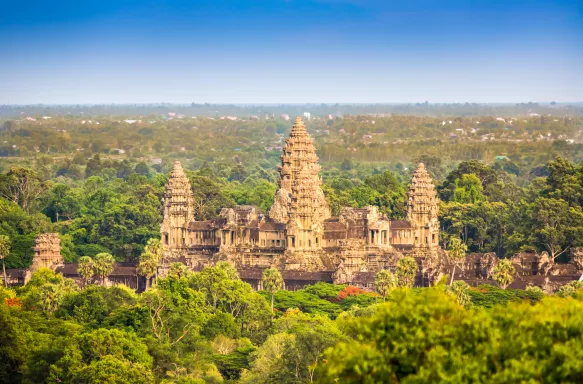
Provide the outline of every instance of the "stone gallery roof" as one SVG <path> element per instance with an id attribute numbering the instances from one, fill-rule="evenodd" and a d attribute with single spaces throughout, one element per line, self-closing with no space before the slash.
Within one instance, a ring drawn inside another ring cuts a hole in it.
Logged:
<path id="1" fill-rule="evenodd" d="M 333 219 L 329 219 L 324 222 L 324 227 L 325 231 L 341 231 L 346 232 L 347 228 L 346 224 L 342 223 L 337 219 L 339 218 L 331 218 Z"/>
<path id="2" fill-rule="evenodd" d="M 282 276 L 284 280 L 309 281 L 318 281 L 331 282 L 333 281 L 332 274 L 334 272 L 328 272 L 324 271 L 320 272 L 295 271 L 294 271 L 283 271 Z"/>
<path id="3" fill-rule="evenodd" d="M 189 229 L 194 230 L 209 230 L 213 229 L 213 221 L 211 220 L 206 220 L 204 221 L 191 221 L 189 224 Z"/>
<path id="4" fill-rule="evenodd" d="M 282 273 L 283 279 L 287 281 L 291 280 L 300 281 L 318 281 L 333 282 L 332 272 L 325 272 L 327 271 L 319 272 L 295 271 L 291 270 L 285 271 L 285 269 Z M 263 268 L 247 268 L 245 269 L 240 269 L 238 270 L 240 278 L 244 280 L 262 280 Z M 374 279 L 374 273 L 373 275 L 373 281 Z"/>
<path id="5" fill-rule="evenodd" d="M 27 269 L 21 268 L 7 268 L 6 271 L 7 276 L 9 279 L 13 279 L 24 278 L 26 275 Z"/>
<path id="6" fill-rule="evenodd" d="M 263 269 L 257 268 L 248 268 L 246 269 L 239 269 L 238 271 L 239 275 L 242 280 L 261 280 L 262 278 Z"/>
<path id="7" fill-rule="evenodd" d="M 405 220 L 391 220 L 390 223 L 390 229 L 408 229 L 412 228 L 411 224 L 409 221 Z"/>
<path id="8" fill-rule="evenodd" d="M 281 223 L 278 223 L 270 219 L 267 219 L 263 222 L 259 223 L 258 228 L 263 231 L 284 231 L 285 229 L 285 224 Z"/>
<path id="9" fill-rule="evenodd" d="M 375 279 L 375 273 L 373 272 L 355 272 L 352 279 L 351 283 L 356 284 L 370 284 L 374 283 Z"/>
<path id="10" fill-rule="evenodd" d="M 109 276 L 130 276 L 134 277 L 137 276 L 137 269 L 135 263 L 119 263 L 114 263 L 114 268 L 112 272 Z M 67 277 L 72 276 L 78 276 L 77 268 L 79 263 L 73 262 L 71 263 L 66 263 L 57 267 L 55 271 L 62 274 Z"/>

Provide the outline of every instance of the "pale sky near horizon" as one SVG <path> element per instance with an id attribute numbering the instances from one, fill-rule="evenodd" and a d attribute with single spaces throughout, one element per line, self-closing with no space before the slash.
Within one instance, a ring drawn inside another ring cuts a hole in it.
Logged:
<path id="1" fill-rule="evenodd" d="M 84 1 L 34 1 L 5 3 L 0 19 L 0 104 L 51 104 L 189 102 L 205 103 L 326 103 L 437 102 L 474 102 L 583 101 L 583 1 L 500 0 L 496 1 L 391 1 L 363 0 L 177 1 Z"/>

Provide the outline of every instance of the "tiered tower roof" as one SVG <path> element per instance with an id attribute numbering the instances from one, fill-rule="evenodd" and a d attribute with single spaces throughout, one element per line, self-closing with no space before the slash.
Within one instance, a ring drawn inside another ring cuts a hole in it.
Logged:
<path id="1" fill-rule="evenodd" d="M 170 177 L 165 189 L 164 198 L 165 203 L 172 203 L 181 205 L 186 207 L 193 203 L 193 195 L 189 181 L 179 161 L 175 161 Z"/>
<path id="2" fill-rule="evenodd" d="M 37 236 L 35 240 L 33 249 L 34 251 L 32 270 L 34 271 L 42 267 L 47 268 L 51 268 L 63 262 L 63 258 L 61 254 L 60 239 L 58 233 L 44 233 Z"/>
<path id="3" fill-rule="evenodd" d="M 161 227 L 161 231 L 164 235 L 164 245 L 184 245 L 186 240 L 186 229 L 189 223 L 194 217 L 194 202 L 193 195 L 189 181 L 179 161 L 175 161 L 171 174 L 164 193 L 163 202 L 164 211 L 163 214 L 163 221 Z"/>
<path id="4" fill-rule="evenodd" d="M 306 129 L 304 122 L 299 116 L 293 125 L 290 135 L 286 140 L 281 159 L 281 164 L 278 169 L 280 173 L 279 188 L 275 202 L 270 211 L 270 217 L 279 222 L 285 223 L 293 216 L 299 218 L 307 225 L 314 220 L 320 222 L 330 217 L 330 210 L 323 193 L 319 173 L 320 168 L 312 139 Z"/>
<path id="5" fill-rule="evenodd" d="M 430 176 L 423 163 L 420 162 L 413 176 L 408 194 L 407 209 L 407 219 L 413 223 L 425 225 L 425 224 L 433 221 L 437 221 L 437 210 L 438 208 L 435 187 Z"/>

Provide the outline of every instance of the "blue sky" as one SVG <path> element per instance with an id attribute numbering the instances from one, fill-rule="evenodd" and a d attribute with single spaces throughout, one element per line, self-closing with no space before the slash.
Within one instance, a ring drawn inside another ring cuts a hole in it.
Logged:
<path id="1" fill-rule="evenodd" d="M 0 15 L 0 104 L 45 103 L 140 103 L 163 102 L 256 103 L 355 102 L 484 102 L 583 101 L 583 1 L 502 1 L 379 1 L 375 0 L 157 1 L 78 1 L 12 1 L 4 3 Z"/>

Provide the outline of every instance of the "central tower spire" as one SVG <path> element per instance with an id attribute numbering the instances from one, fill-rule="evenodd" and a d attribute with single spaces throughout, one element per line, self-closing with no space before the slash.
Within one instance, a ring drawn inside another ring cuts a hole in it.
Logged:
<path id="1" fill-rule="evenodd" d="M 330 209 L 325 199 L 321 186 L 321 180 L 319 176 L 320 167 L 312 140 L 301 117 L 297 117 L 289 136 L 286 140 L 281 159 L 281 164 L 278 168 L 280 175 L 278 182 L 279 186 L 274 203 L 271 208 L 269 214 L 270 218 L 280 223 L 288 223 L 292 217 L 300 221 L 298 224 L 309 227 L 330 217 Z"/>
<path id="2" fill-rule="evenodd" d="M 285 268 L 292 270 L 323 270 L 325 255 L 323 249 L 324 221 L 331 216 L 330 209 L 321 187 L 318 161 L 312 139 L 308 133 L 302 119 L 298 116 L 286 141 L 281 158 L 279 186 L 274 202 L 269 213 L 270 218 L 277 222 L 285 224 L 286 239 Z"/>

